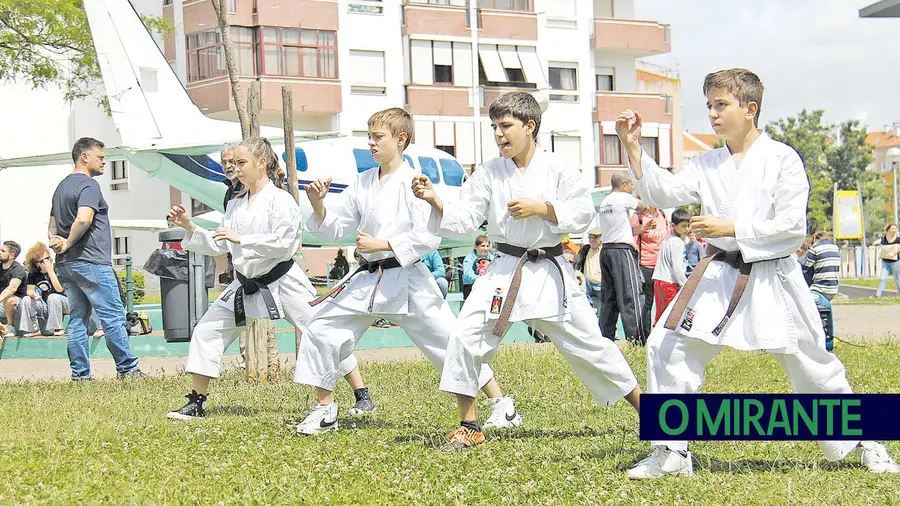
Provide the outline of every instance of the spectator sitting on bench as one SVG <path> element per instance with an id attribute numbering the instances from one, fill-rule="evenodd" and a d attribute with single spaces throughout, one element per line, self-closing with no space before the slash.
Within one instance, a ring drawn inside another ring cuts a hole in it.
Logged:
<path id="1" fill-rule="evenodd" d="M 27 296 L 21 298 L 18 307 L 20 318 L 21 331 L 25 332 L 24 337 L 36 337 L 42 334 L 41 321 L 46 332 L 55 336 L 61 336 L 65 334 L 63 323 L 63 317 L 69 313 L 68 299 L 64 293 L 63 287 L 56 274 L 49 249 L 45 244 L 38 242 L 28 250 L 25 257 L 24 265 L 27 270 Z M 93 327 L 100 328 L 95 312 L 92 312 L 91 322 Z M 98 330 L 93 337 L 102 337 L 102 330 Z"/>

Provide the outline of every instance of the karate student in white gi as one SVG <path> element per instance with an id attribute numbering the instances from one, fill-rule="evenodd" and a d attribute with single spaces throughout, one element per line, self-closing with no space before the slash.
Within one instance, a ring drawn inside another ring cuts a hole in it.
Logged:
<path id="1" fill-rule="evenodd" d="M 204 417 L 210 379 L 218 377 L 224 352 L 245 327 L 247 318 L 279 319 L 283 316 L 301 331 L 313 311 L 308 303 L 317 294 L 304 272 L 292 259 L 301 243 L 301 210 L 291 195 L 271 182 L 278 172 L 278 161 L 267 139 L 249 138 L 236 145 L 232 151 L 238 178 L 247 190 L 244 194 L 229 201 L 221 226 L 214 233 L 197 227 L 191 221 L 182 205 L 174 206 L 167 217 L 172 223 L 187 229 L 182 248 L 212 256 L 231 253 L 237 277 L 217 299 L 194 328 L 185 371 L 192 373 L 192 389 L 184 406 L 167 414 L 167 418 L 187 421 Z M 341 372 L 356 389 L 363 387 L 355 358 L 351 354 L 341 365 Z"/>
<path id="2" fill-rule="evenodd" d="M 757 127 L 764 86 L 753 72 L 732 68 L 707 75 L 703 86 L 713 130 L 726 146 L 694 157 L 677 175 L 659 168 L 640 146 L 641 115 L 628 109 L 617 118 L 617 133 L 626 149 L 639 194 L 652 205 L 665 208 L 700 202 L 706 215 L 691 217 L 691 227 L 701 237 L 709 238 L 709 256 L 696 266 L 682 290 L 658 321 L 647 342 L 647 393 L 697 393 L 703 383 L 705 366 L 726 347 L 741 350 L 764 350 L 774 354 L 798 393 L 852 393 L 842 362 L 826 349 L 822 324 L 798 263 L 790 257 L 805 239 L 808 182 L 802 161 L 794 150 L 762 133 Z M 627 473 L 631 479 L 694 474 L 687 441 L 654 441 L 652 453 Z M 820 441 L 820 446 L 828 460 L 838 461 L 854 451 L 865 468 L 875 473 L 900 471 L 881 443 L 862 441 Z"/>
<path id="3" fill-rule="evenodd" d="M 585 293 L 579 286 L 571 265 L 564 260 L 561 242 L 566 235 L 586 231 L 595 215 L 589 190 L 580 171 L 562 158 L 538 148 L 534 140 L 540 128 L 541 108 L 529 93 L 515 92 L 503 95 L 492 104 L 489 111 L 501 157 L 486 162 L 463 184 L 459 201 L 445 202 L 434 191 L 428 177 L 415 178 L 413 189 L 416 195 L 429 203 L 433 210 L 429 228 L 449 236 L 474 233 L 487 218 L 489 235 L 500 253 L 476 282 L 457 319 L 456 330 L 451 338 L 441 381 L 441 389 L 457 395 L 461 422 L 459 428 L 448 436 L 446 450 L 466 448 L 481 444 L 486 440 L 478 425 L 474 399 L 478 386 L 478 370 L 492 359 L 511 322 L 522 321 L 549 337 L 600 405 L 608 405 L 624 396 L 637 410 L 640 391 L 635 376 L 617 346 L 603 336 Z"/>
<path id="4" fill-rule="evenodd" d="M 357 251 L 361 253 L 360 266 L 329 292 L 313 302 L 318 308 L 301 343 L 294 382 L 316 386 L 316 402 L 296 431 L 301 434 L 314 435 L 338 429 L 338 407 L 333 397 L 340 361 L 351 355 L 357 342 L 377 318 L 385 318 L 400 326 L 438 370 L 442 370 L 448 341 L 456 320 L 429 270 L 418 260 L 439 247 L 440 239 L 426 230 L 431 209 L 409 191 L 416 172 L 402 157 L 403 151 L 409 144 L 413 128 L 412 118 L 404 109 L 394 108 L 375 113 L 368 121 L 370 151 L 380 167 L 360 173 L 353 183 L 338 196 L 324 202 L 331 180 L 313 182 L 306 189 L 315 213 L 307 220 L 307 229 L 324 240 L 340 240 L 358 230 Z M 522 421 L 511 398 L 503 396 L 490 368 L 481 366 L 476 389 L 484 389 L 492 406 L 491 426 L 502 428 L 521 425 Z"/>

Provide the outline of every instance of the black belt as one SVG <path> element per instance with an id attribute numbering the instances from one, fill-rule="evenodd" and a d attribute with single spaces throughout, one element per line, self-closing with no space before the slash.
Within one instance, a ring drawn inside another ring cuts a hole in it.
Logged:
<path id="1" fill-rule="evenodd" d="M 274 268 L 264 275 L 253 278 L 247 278 L 235 269 L 235 274 L 241 285 L 235 293 L 234 306 L 235 322 L 237 327 L 246 326 L 246 316 L 244 304 L 244 295 L 251 295 L 259 292 L 263 297 L 270 319 L 277 320 L 280 316 L 277 305 L 268 287 L 268 285 L 276 281 L 288 273 L 294 265 L 293 259 L 278 263 Z"/>
<path id="2" fill-rule="evenodd" d="M 567 297 L 565 285 L 565 280 L 562 269 L 556 258 L 564 253 L 562 244 L 547 248 L 525 248 L 502 243 L 497 243 L 497 250 L 507 255 L 519 257 L 509 288 L 509 292 L 501 310 L 500 315 L 493 329 L 493 335 L 500 337 L 504 335 L 509 318 L 521 284 L 522 269 L 527 262 L 536 262 L 543 259 L 550 260 L 556 267 L 560 275 L 562 290 L 562 299 L 563 307 L 567 308 Z"/>
<path id="3" fill-rule="evenodd" d="M 310 302 L 310 306 L 316 306 L 330 297 L 337 295 L 357 274 L 366 271 L 370 273 L 378 272 L 376 283 L 373 288 L 368 309 L 370 313 L 373 311 L 375 294 L 382 278 L 384 270 L 403 267 L 395 257 L 390 257 L 383 260 L 369 262 L 361 258 L 359 267 L 343 281 L 335 286 L 323 295 Z"/>

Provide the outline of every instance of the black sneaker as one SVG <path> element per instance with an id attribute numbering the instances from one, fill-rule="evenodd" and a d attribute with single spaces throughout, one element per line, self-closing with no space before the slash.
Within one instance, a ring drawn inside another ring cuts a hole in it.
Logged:
<path id="1" fill-rule="evenodd" d="M 148 379 L 151 377 L 144 373 L 139 369 L 134 369 L 124 373 L 118 373 L 117 376 L 118 379 Z"/>
<path id="2" fill-rule="evenodd" d="M 175 420 L 188 421 L 200 419 L 205 417 L 205 411 L 203 405 L 207 398 L 207 395 L 202 395 L 193 390 L 186 396 L 188 401 L 183 407 L 176 411 L 171 411 L 167 413 L 166 418 Z"/>
<path id="3" fill-rule="evenodd" d="M 356 405 L 348 410 L 348 414 L 352 416 L 356 416 L 370 414 L 375 412 L 377 408 L 376 404 L 371 399 L 368 389 L 364 387 L 354 391 L 354 393 L 356 400 Z"/>

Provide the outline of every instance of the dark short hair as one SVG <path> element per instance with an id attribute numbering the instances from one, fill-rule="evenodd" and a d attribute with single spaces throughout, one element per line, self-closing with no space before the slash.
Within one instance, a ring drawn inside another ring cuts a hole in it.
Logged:
<path id="1" fill-rule="evenodd" d="M 685 209 L 677 208 L 672 213 L 671 220 L 673 225 L 677 225 L 683 222 L 689 221 L 691 217 L 691 213 Z"/>
<path id="2" fill-rule="evenodd" d="M 17 242 L 13 241 L 6 241 L 2 244 L 7 247 L 13 255 L 13 258 L 17 258 L 21 251 L 21 246 Z"/>
<path id="3" fill-rule="evenodd" d="M 622 187 L 626 183 L 632 181 L 632 178 L 630 172 L 626 171 L 615 172 L 611 177 L 611 185 L 613 189 L 618 189 Z"/>
<path id="4" fill-rule="evenodd" d="M 492 103 L 489 109 L 489 117 L 493 122 L 505 116 L 510 116 L 526 124 L 530 121 L 534 121 L 535 127 L 532 136 L 536 139 L 540 129 L 542 112 L 539 104 L 535 98 L 528 92 L 510 92 L 502 95 Z"/>
<path id="5" fill-rule="evenodd" d="M 72 158 L 74 163 L 76 163 L 83 152 L 89 151 L 95 148 L 103 148 L 105 147 L 104 143 L 96 139 L 88 137 L 82 137 L 75 142 L 72 152 Z"/>

